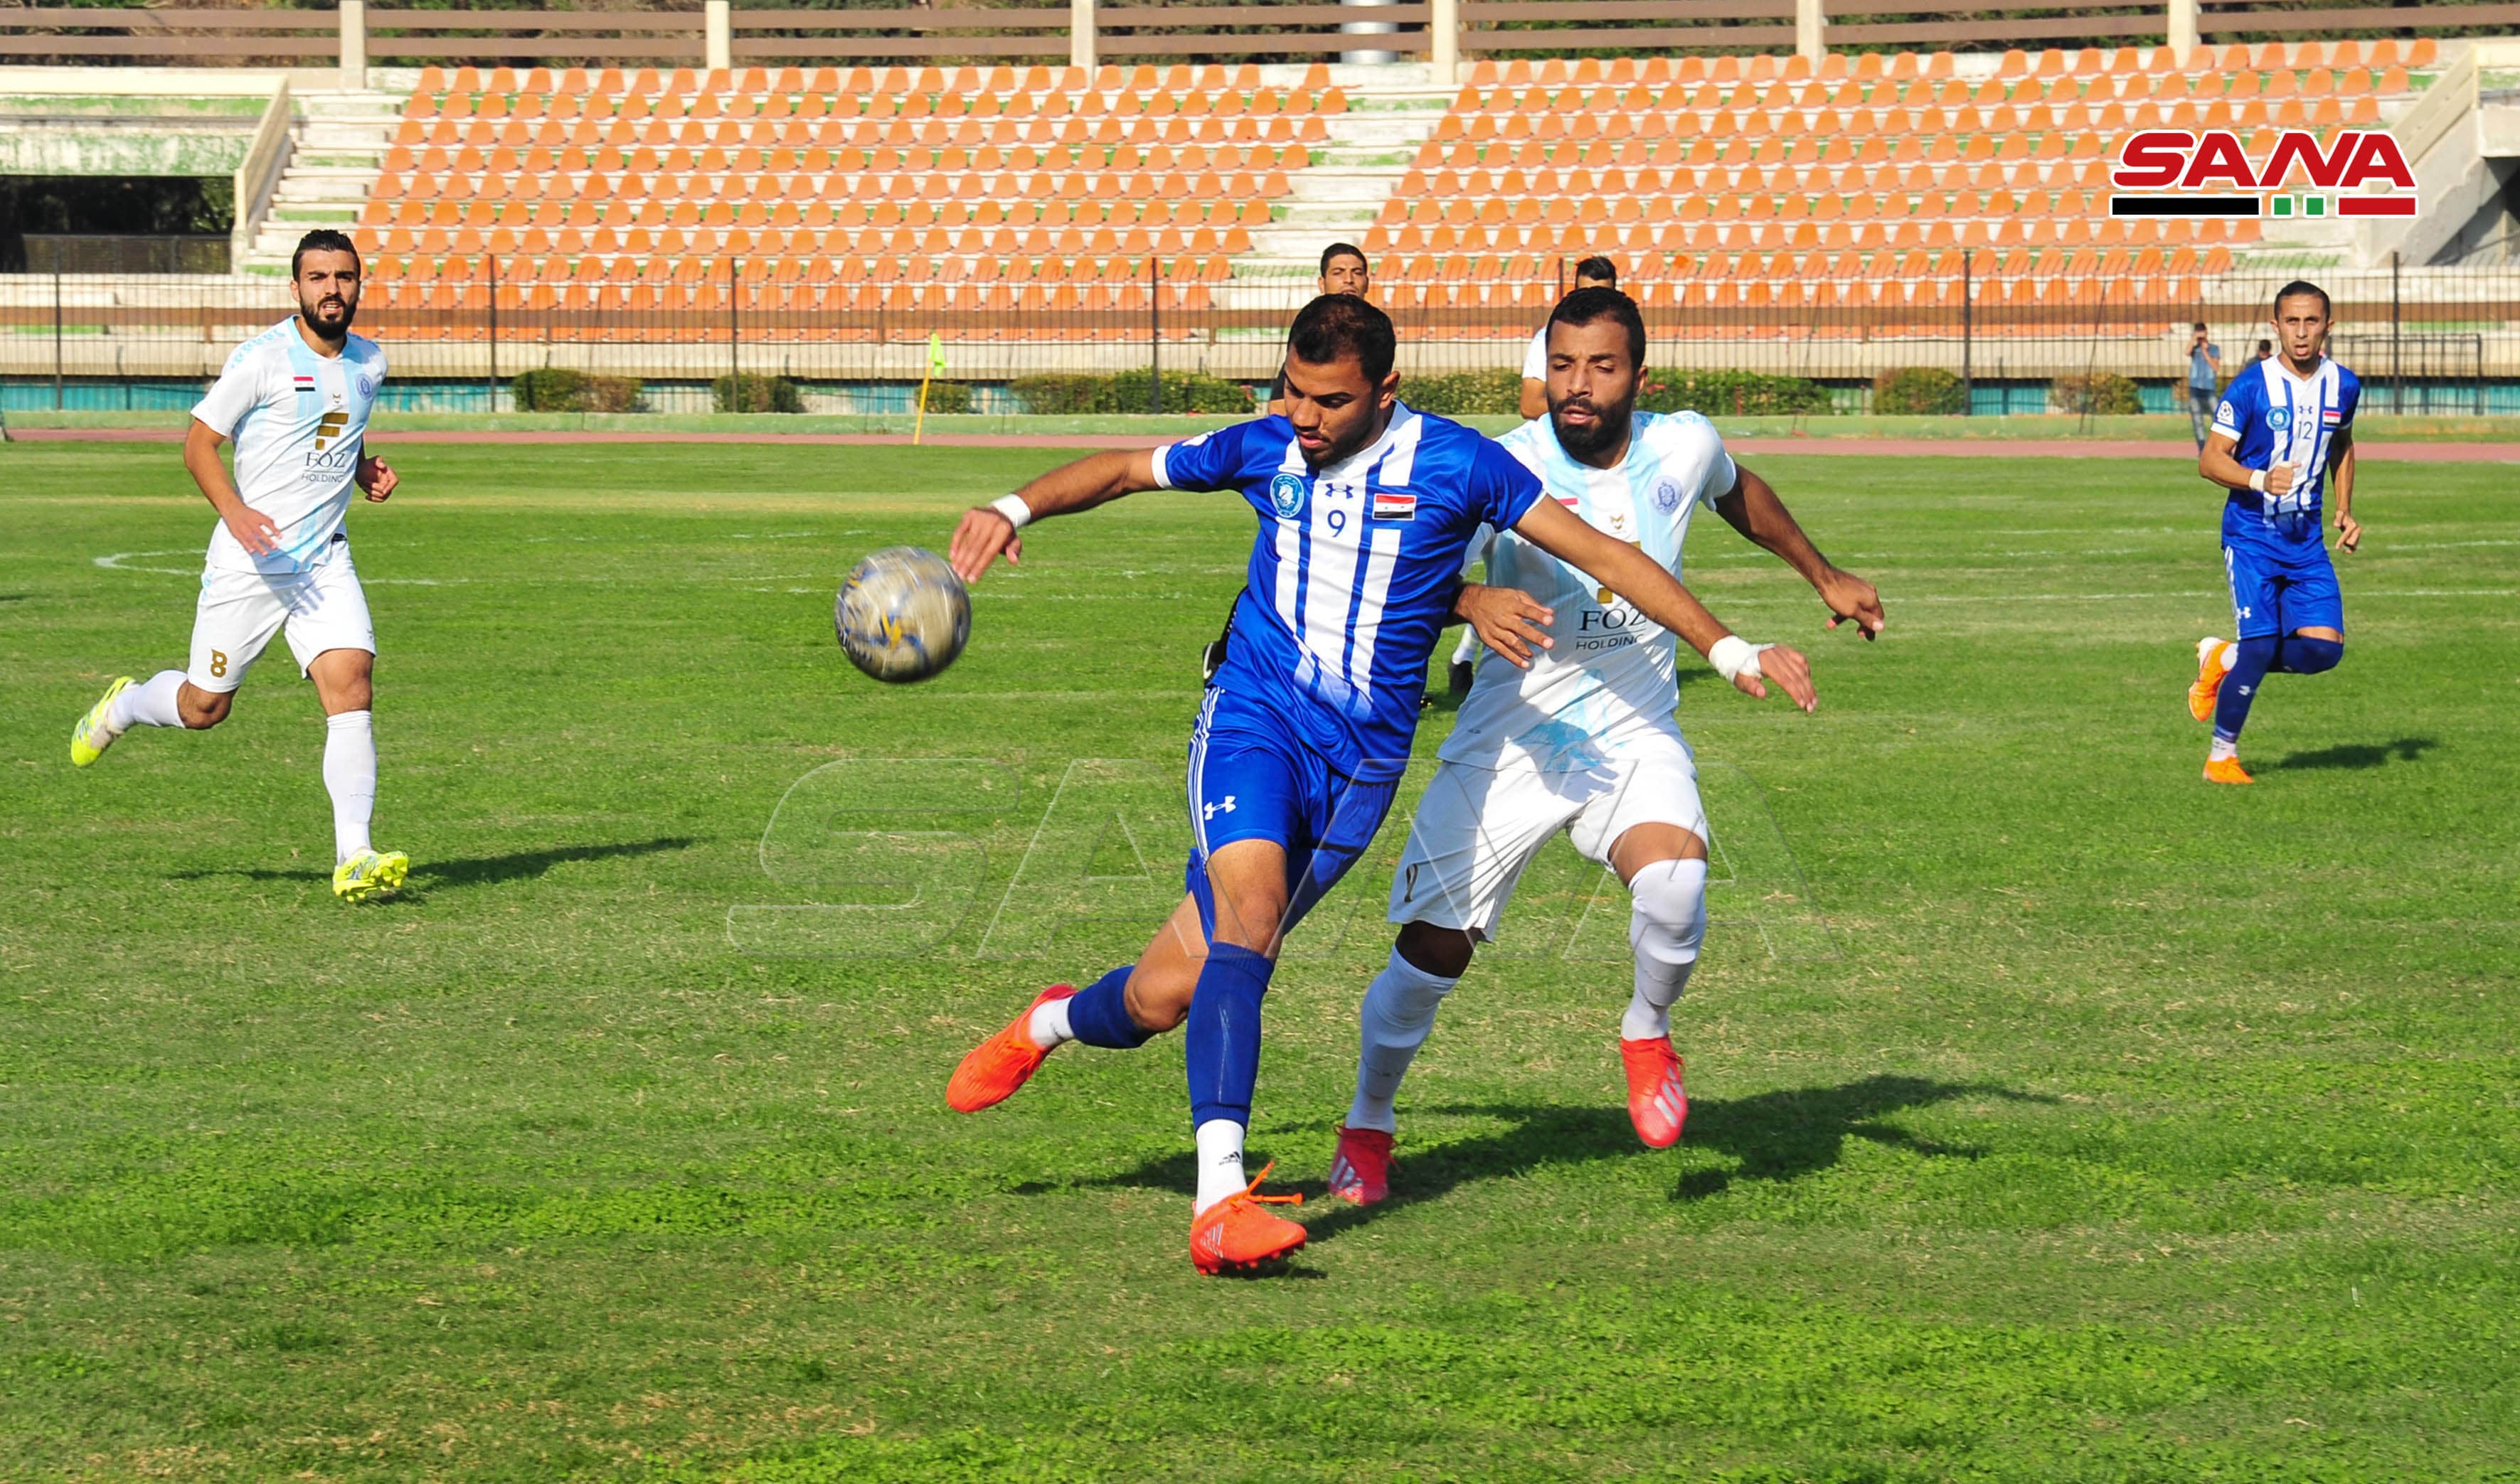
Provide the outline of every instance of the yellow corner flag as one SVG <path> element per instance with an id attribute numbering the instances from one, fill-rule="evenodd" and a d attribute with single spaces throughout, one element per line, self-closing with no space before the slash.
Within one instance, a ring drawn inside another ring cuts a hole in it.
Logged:
<path id="1" fill-rule="evenodd" d="M 923 436 L 923 422 L 930 383 L 934 378 L 944 373 L 946 369 L 943 345 L 940 333 L 930 330 L 926 374 L 922 376 L 914 427 L 914 446 L 918 445 Z"/>

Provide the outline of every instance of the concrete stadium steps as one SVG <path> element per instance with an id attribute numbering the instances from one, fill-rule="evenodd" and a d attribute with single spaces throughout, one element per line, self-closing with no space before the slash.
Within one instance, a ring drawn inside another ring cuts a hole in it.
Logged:
<path id="1" fill-rule="evenodd" d="M 1251 229 L 1251 250 L 1234 259 L 1235 280 L 1268 281 L 1274 294 L 1285 278 L 1315 278 L 1321 249 L 1332 241 L 1361 242 L 1452 104 L 1455 90 L 1435 84 L 1423 64 L 1377 67 L 1337 67 L 1331 72 L 1348 94 L 1348 112 L 1328 119 L 1329 142 L 1313 150 L 1311 166 L 1291 178 L 1291 190 L 1268 225 Z M 1235 303 L 1232 285 L 1220 292 L 1223 304 Z"/>
<path id="2" fill-rule="evenodd" d="M 293 151 L 241 270 L 265 273 L 284 270 L 298 239 L 307 231 L 323 226 L 349 231 L 365 207 L 405 107 L 404 93 L 366 90 L 302 93 Z"/>

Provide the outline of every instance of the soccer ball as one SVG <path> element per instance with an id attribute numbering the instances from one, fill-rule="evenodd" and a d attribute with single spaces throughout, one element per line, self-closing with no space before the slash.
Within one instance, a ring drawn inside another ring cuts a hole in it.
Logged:
<path id="1" fill-rule="evenodd" d="M 837 638 L 851 661 L 868 676 L 886 683 L 905 683 L 926 679 L 943 671 L 959 656 L 968 639 L 971 611 L 968 589 L 943 557 L 920 547 L 887 547 L 865 557 L 850 572 L 836 598 L 834 619 Z"/>

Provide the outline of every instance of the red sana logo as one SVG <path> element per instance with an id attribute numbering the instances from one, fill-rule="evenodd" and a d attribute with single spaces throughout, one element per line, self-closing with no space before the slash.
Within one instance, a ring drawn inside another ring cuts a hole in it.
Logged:
<path id="1" fill-rule="evenodd" d="M 2418 213 L 2414 178 L 2394 136 L 2382 131 L 2342 131 L 2327 148 L 2309 130 L 2283 130 L 2262 163 L 2253 161 L 2239 135 L 2228 130 L 2191 131 L 2163 129 L 2134 133 L 2122 143 L 2112 174 L 2111 215 L 2240 217 L 2275 216 L 2413 217 Z M 2310 189 L 2284 189 L 2298 170 Z M 2372 194 L 2364 188 L 2381 185 L 2391 194 Z"/>

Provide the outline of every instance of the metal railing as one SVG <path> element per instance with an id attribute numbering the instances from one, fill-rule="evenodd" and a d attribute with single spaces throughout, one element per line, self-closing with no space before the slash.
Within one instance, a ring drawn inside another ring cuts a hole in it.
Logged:
<path id="1" fill-rule="evenodd" d="M 472 407 L 499 406 L 518 374 L 555 369 L 640 382 L 652 406 L 691 405 L 722 377 L 779 377 L 855 403 L 896 401 L 941 348 L 947 378 L 995 410 L 1016 410 L 1027 379 L 1157 375 L 1180 392 L 1192 377 L 1256 385 L 1278 370 L 1285 325 L 1312 292 L 1306 280 L 1172 279 L 1165 264 L 1124 260 L 1042 277 L 901 277 L 896 263 L 863 276 L 806 275 L 795 261 L 758 258 L 668 267 L 656 282 L 583 282 L 488 264 L 461 277 L 369 284 L 358 327 L 387 346 L 397 386 Z M 1650 365 L 1667 380 L 1727 373 L 1819 384 L 1839 409 L 1868 406 L 1867 385 L 1886 374 L 1922 368 L 1949 375 L 1969 407 L 1985 403 L 1984 387 L 2057 385 L 2067 406 L 2096 378 L 2100 401 L 2138 393 L 2153 410 L 2169 410 L 2185 376 L 2189 323 L 2207 321 L 2231 371 L 2248 361 L 2283 273 L 2228 274 L 2208 280 L 2007 276 L 1963 259 L 1957 273 L 1906 278 L 1778 278 L 1752 273 L 1631 280 L 1648 327 Z M 285 290 L 268 280 L 62 275 L 0 279 L 0 378 L 18 384 L 17 406 L 45 387 L 66 407 L 73 384 L 199 382 L 214 376 L 235 343 L 286 315 Z M 2442 411 L 2520 411 L 2520 269 L 2407 270 L 2393 300 L 2388 273 L 2326 275 L 2340 316 L 2336 351 L 2365 379 L 2367 406 Z M 1375 283 L 1400 334 L 1400 368 L 1430 398 L 1509 400 L 1528 341 L 1560 292 L 1556 278 Z M 1727 382 L 1748 397 L 1782 392 L 1756 380 Z"/>
<path id="2" fill-rule="evenodd" d="M 2190 0 L 2144 6 L 2063 0 L 1416 0 L 1362 8 L 1298 0 L 1262 4 L 994 5 L 735 8 L 719 0 L 693 9 L 602 11 L 367 8 L 363 0 L 340 0 L 335 8 L 198 9 L 41 6 L 0 9 L 0 57 L 28 62 L 300 65 L 329 57 L 349 73 L 379 62 L 499 62 L 521 65 L 695 65 L 722 68 L 742 60 L 832 63 L 1065 61 L 1084 67 L 1119 61 L 1302 60 L 1359 49 L 1431 59 L 1446 85 L 1459 57 L 1668 51 L 1793 51 L 1816 64 L 1830 51 L 1903 47 L 2166 44 L 2183 61 L 2200 38 L 2231 40 L 2374 35 L 2456 36 L 2520 29 L 2520 4 L 2412 3 L 2302 10 L 2286 0 L 2206 5 Z M 1366 24 L 1391 29 L 1362 40 L 1354 28 Z"/>

